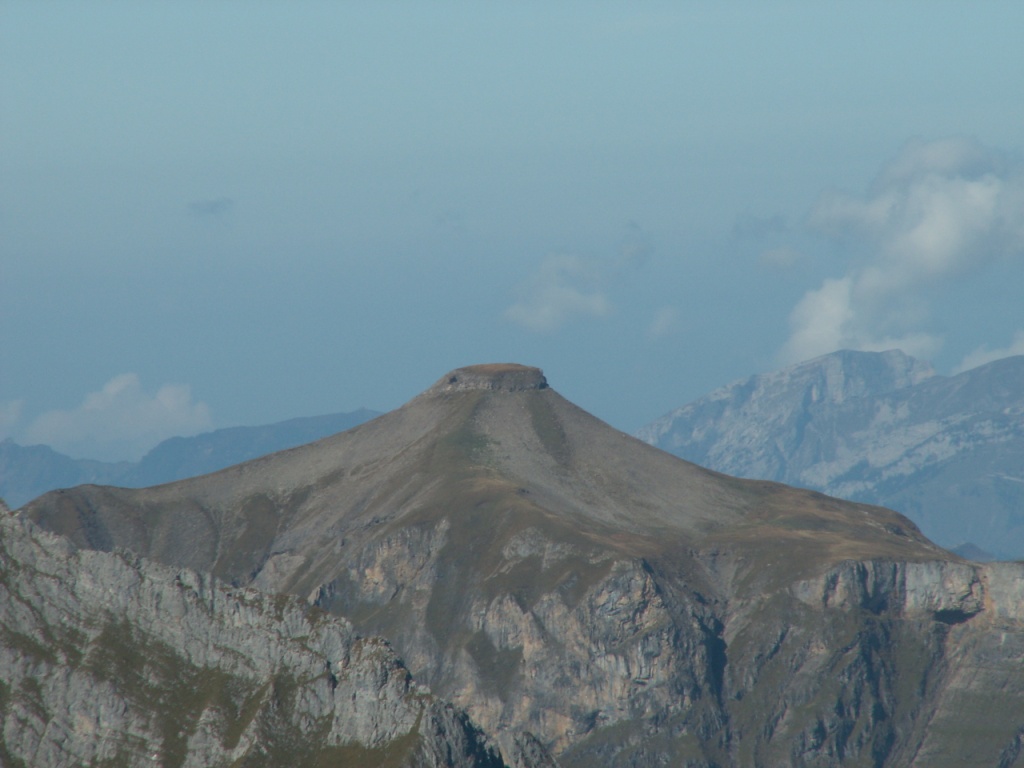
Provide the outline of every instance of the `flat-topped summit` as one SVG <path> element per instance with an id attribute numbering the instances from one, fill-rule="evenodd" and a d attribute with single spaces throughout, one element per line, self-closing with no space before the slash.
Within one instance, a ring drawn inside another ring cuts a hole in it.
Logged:
<path id="1" fill-rule="evenodd" d="M 448 373 L 426 391 L 430 394 L 456 391 L 475 390 L 485 390 L 510 392 L 545 389 L 548 385 L 542 370 L 538 368 L 511 363 L 497 363 L 476 365 L 459 368 Z"/>
<path id="2" fill-rule="evenodd" d="M 854 763 L 947 766 L 1006 763 L 1018 742 L 1024 631 L 1010 632 L 998 666 L 974 689 L 958 681 L 982 679 L 973 668 L 1002 641 L 971 628 L 1017 626 L 1017 614 L 987 609 L 990 578 L 935 546 L 901 515 L 771 483 L 731 478 L 685 462 L 610 427 L 556 393 L 538 369 L 509 363 L 456 368 L 403 406 L 346 432 L 203 476 L 144 489 L 85 486 L 44 495 L 19 512 L 83 546 L 127 550 L 182 568 L 209 571 L 226 582 L 309 599 L 325 611 L 348 618 L 363 636 L 387 636 L 416 679 L 469 713 L 498 743 L 509 764 L 523 768 L 546 750 L 565 768 L 632 768 L 650 765 L 813 765 L 834 768 Z M 35 689 L 0 688 L 0 714 L 15 710 Z M 1024 601 L 1009 585 L 1000 597 L 1009 612 Z M 368 765 L 361 753 L 347 752 L 341 763 Z M 309 669 L 311 678 L 324 679 L 323 666 Z"/>

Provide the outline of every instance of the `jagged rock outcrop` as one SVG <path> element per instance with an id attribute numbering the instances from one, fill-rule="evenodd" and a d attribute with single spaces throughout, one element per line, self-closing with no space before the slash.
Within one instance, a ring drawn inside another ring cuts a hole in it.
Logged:
<path id="1" fill-rule="evenodd" d="M 291 766 L 314 765 L 499 767 L 504 764 L 466 716 L 417 686 L 385 640 L 359 637 L 345 620 L 332 618 L 292 598 L 227 587 L 200 573 L 154 565 L 133 555 L 74 550 L 70 543 L 0 509 L 0 764 L 7 766 L 153 765 L 172 766 Z"/>
<path id="2" fill-rule="evenodd" d="M 736 476 L 771 480 L 814 489 L 839 497 L 894 508 L 914 520 L 931 539 L 952 548 L 969 542 L 1002 558 L 1024 558 L 1024 519 L 1020 514 L 1024 495 L 1024 356 L 1010 357 L 950 377 L 936 375 L 929 366 L 894 349 L 886 352 L 840 351 L 778 371 L 739 380 L 671 412 L 637 432 L 641 439 L 687 460 Z"/>
<path id="3" fill-rule="evenodd" d="M 305 597 L 327 611 L 348 617 L 361 632 L 388 637 L 419 680 L 467 711 L 498 743 L 509 761 L 551 751 L 564 768 L 603 766 L 947 766 L 1015 764 L 1024 718 L 1007 702 L 1024 693 L 1019 661 L 1024 631 L 1012 607 L 1014 572 L 968 563 L 932 544 L 902 515 L 768 482 L 739 480 L 689 464 L 608 427 L 557 395 L 536 369 L 505 365 L 454 371 L 407 405 L 342 435 L 194 480 L 143 490 L 85 487 L 45 496 L 21 511 L 87 547 L 127 547 L 171 563 L 211 569 L 228 580 Z M 972 699 L 998 676 L 1005 682 L 992 700 Z M 973 730 L 953 730 L 945 719 L 959 708 Z"/>

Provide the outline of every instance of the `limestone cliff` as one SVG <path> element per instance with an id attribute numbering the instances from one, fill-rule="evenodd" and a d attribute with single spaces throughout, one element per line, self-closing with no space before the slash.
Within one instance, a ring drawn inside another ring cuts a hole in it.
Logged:
<path id="1" fill-rule="evenodd" d="M 0 764 L 7 766 L 291 766 L 314 765 L 498 767 L 503 764 L 466 716 L 418 687 L 386 641 L 358 636 L 346 621 L 330 617 L 294 599 L 225 586 L 195 572 L 153 565 L 131 554 L 76 551 L 66 540 L 39 530 L 3 509 L 0 513 Z"/>

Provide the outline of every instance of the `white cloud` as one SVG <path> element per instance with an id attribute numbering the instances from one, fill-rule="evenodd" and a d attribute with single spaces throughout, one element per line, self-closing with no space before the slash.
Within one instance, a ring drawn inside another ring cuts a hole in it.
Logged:
<path id="1" fill-rule="evenodd" d="M 24 400 L 14 400 L 0 403 L 0 440 L 13 436 L 15 428 L 20 419 L 24 404 Z"/>
<path id="2" fill-rule="evenodd" d="M 983 269 L 995 259 L 1024 253 L 1024 171 L 1000 154 L 968 139 L 955 138 L 929 142 L 918 140 L 909 143 L 894 160 L 885 166 L 866 196 L 834 192 L 822 195 L 807 219 L 811 229 L 847 244 L 857 254 L 844 277 L 826 280 L 820 287 L 807 292 L 790 314 L 791 334 L 780 356 L 787 362 L 794 362 L 841 348 L 876 349 L 898 347 L 911 354 L 931 354 L 941 343 L 941 339 L 927 332 L 928 307 L 925 289 Z"/>
<path id="3" fill-rule="evenodd" d="M 938 351 L 942 343 L 939 337 L 918 331 L 894 335 L 879 332 L 879 323 L 860 310 L 853 295 L 855 284 L 853 279 L 849 276 L 839 279 L 826 279 L 819 289 L 808 291 L 795 307 L 790 316 L 792 334 L 780 354 L 780 359 L 789 365 L 840 349 L 856 349 L 866 351 L 883 351 L 898 348 L 911 355 L 926 358 Z"/>
<path id="4" fill-rule="evenodd" d="M 654 250 L 651 240 L 639 224 L 631 220 L 626 227 L 626 231 L 619 244 L 619 259 L 622 265 L 635 268 L 641 268 L 648 262 Z"/>
<path id="5" fill-rule="evenodd" d="M 577 256 L 567 255 L 557 255 L 546 259 L 529 285 L 522 293 L 520 300 L 506 309 L 504 313 L 505 318 L 533 331 L 544 332 L 556 330 L 574 316 L 585 315 L 601 317 L 608 314 L 612 307 L 604 293 L 597 289 L 598 276 L 592 265 Z"/>
<path id="6" fill-rule="evenodd" d="M 733 236 L 739 238 L 762 239 L 775 235 L 785 234 L 788 230 L 788 226 L 784 217 L 780 214 L 764 217 L 755 215 L 749 212 L 744 212 L 737 216 L 732 229 Z"/>
<path id="7" fill-rule="evenodd" d="M 793 362 L 814 357 L 843 347 L 849 338 L 854 315 L 850 305 L 852 280 L 848 278 L 827 279 L 819 289 L 810 291 L 800 300 L 790 315 L 790 321 L 793 331 L 781 354 L 785 362 Z"/>
<path id="8" fill-rule="evenodd" d="M 198 200 L 188 203 L 188 210 L 193 216 L 209 218 L 222 218 L 230 213 L 234 207 L 234 200 L 227 197 L 221 197 L 214 199 Z"/>
<path id="9" fill-rule="evenodd" d="M 78 407 L 72 410 L 52 410 L 37 417 L 19 436 L 19 442 L 26 444 L 46 444 L 73 457 L 111 460 L 136 460 L 161 440 L 174 436 L 196 434 L 211 427 L 210 413 L 207 404 L 193 402 L 188 385 L 164 384 L 153 396 L 144 391 L 136 373 L 126 373 L 115 377 L 106 383 L 100 391 L 89 393 Z"/>
<path id="10" fill-rule="evenodd" d="M 980 346 L 968 354 L 955 369 L 954 374 L 969 370 L 996 360 L 1015 355 L 1024 355 L 1024 330 L 1017 330 L 1011 342 L 1007 347 L 996 349 L 991 349 L 986 345 Z"/>
<path id="11" fill-rule="evenodd" d="M 783 246 L 763 251 L 758 258 L 759 264 L 763 267 L 776 270 L 787 270 L 794 267 L 803 260 L 804 256 L 800 251 L 788 246 Z"/>
<path id="12" fill-rule="evenodd" d="M 666 306 L 659 309 L 647 329 L 647 334 L 648 338 L 653 339 L 659 338 L 669 333 L 676 327 L 678 314 L 675 308 Z"/>

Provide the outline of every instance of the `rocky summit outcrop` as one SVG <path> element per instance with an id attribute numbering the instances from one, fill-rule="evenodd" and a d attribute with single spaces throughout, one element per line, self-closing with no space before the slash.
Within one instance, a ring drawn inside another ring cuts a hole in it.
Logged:
<path id="1" fill-rule="evenodd" d="M 465 715 L 418 687 L 385 640 L 358 636 L 346 621 L 330 617 L 295 599 L 226 586 L 195 572 L 154 565 L 133 555 L 74 550 L 70 543 L 0 509 L 0 766 L 292 766 L 315 765 L 402 766 L 472 766 L 494 768 L 504 765 Z"/>
<path id="2" fill-rule="evenodd" d="M 537 368 L 515 364 L 486 364 L 457 369 L 446 375 L 427 390 L 426 395 L 472 390 L 484 390 L 512 392 L 547 388 L 548 384 L 541 370 Z"/>
<path id="3" fill-rule="evenodd" d="M 894 508 L 914 520 L 930 538 L 949 548 L 968 543 L 1003 559 L 1024 558 L 1024 422 L 1024 356 L 1005 358 L 953 376 L 939 376 L 926 364 L 895 350 L 884 352 L 839 351 L 781 370 L 739 380 L 671 412 L 637 432 L 641 439 L 687 460 L 739 477 L 765 479 L 811 488 L 842 498 Z"/>
<path id="4" fill-rule="evenodd" d="M 143 490 L 83 487 L 43 496 L 21 513 L 91 548 L 124 547 L 175 565 L 207 569 L 236 584 L 301 596 L 325 610 L 348 618 L 360 632 L 388 637 L 416 678 L 469 713 L 497 742 L 509 763 L 551 752 L 562 766 L 912 766 L 1014 765 L 1020 760 L 1024 716 L 1012 702 L 1024 694 L 1024 631 L 1016 601 L 1022 574 L 1016 566 L 971 564 L 929 542 L 911 521 L 899 514 L 769 482 L 741 480 L 697 467 L 610 428 L 557 395 L 537 369 L 502 364 L 456 370 L 401 408 L 343 434 L 201 478 Z"/>

